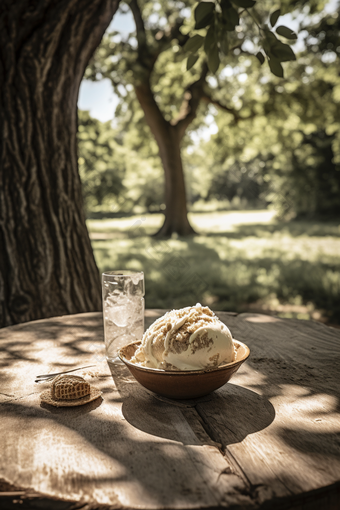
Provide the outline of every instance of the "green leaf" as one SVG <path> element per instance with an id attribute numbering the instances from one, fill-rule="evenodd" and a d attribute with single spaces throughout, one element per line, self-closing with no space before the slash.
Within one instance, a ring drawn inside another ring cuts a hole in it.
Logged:
<path id="1" fill-rule="evenodd" d="M 234 31 L 237 24 L 238 26 L 239 24 L 239 16 L 237 10 L 233 7 L 227 8 L 229 7 L 224 7 L 222 4 L 222 11 L 223 19 L 225 20 L 226 24 L 226 30 L 229 31 Z"/>
<path id="2" fill-rule="evenodd" d="M 263 32 L 265 33 L 265 38 L 262 42 L 262 46 L 265 52 L 269 57 L 273 57 L 280 61 L 280 62 L 296 60 L 294 52 L 289 45 L 284 43 L 277 38 L 274 33 L 267 29 Z"/>
<path id="3" fill-rule="evenodd" d="M 269 44 L 273 44 L 274 43 L 278 40 L 276 36 L 272 31 L 268 29 L 264 29 L 265 37 L 267 41 L 268 39 Z"/>
<path id="4" fill-rule="evenodd" d="M 262 52 L 258 52 L 256 55 L 256 56 L 259 61 L 261 65 L 265 62 L 265 58 Z"/>
<path id="5" fill-rule="evenodd" d="M 231 0 L 232 2 L 233 3 L 239 7 L 244 8 L 250 8 L 254 6 L 256 2 L 257 1 L 251 0 Z"/>
<path id="6" fill-rule="evenodd" d="M 199 57 L 198 55 L 192 54 L 188 57 L 187 62 L 187 70 L 191 69 L 195 64 L 197 61 Z"/>
<path id="7" fill-rule="evenodd" d="M 207 14 L 213 13 L 215 8 L 215 4 L 212 2 L 200 2 L 195 9 L 195 13 L 194 14 L 196 23 L 202 20 Z"/>
<path id="8" fill-rule="evenodd" d="M 284 77 L 284 73 L 283 68 L 281 64 L 277 59 L 273 58 L 272 58 L 268 61 L 271 72 L 276 76 L 282 78 Z"/>
<path id="9" fill-rule="evenodd" d="M 270 23 L 273 28 L 276 24 L 278 19 L 281 14 L 281 10 L 279 9 L 275 11 L 270 15 Z"/>
<path id="10" fill-rule="evenodd" d="M 232 7 L 228 10 L 229 18 L 230 21 L 234 26 L 239 25 L 239 16 L 237 11 Z"/>
<path id="11" fill-rule="evenodd" d="M 224 35 L 223 33 L 223 38 L 221 39 L 220 44 L 221 51 L 222 51 L 224 55 L 227 55 L 229 51 L 229 43 L 228 34 L 226 31 Z"/>
<path id="12" fill-rule="evenodd" d="M 203 37 L 200 35 L 197 34 L 195 35 L 189 39 L 188 39 L 183 48 L 185 52 L 186 51 L 189 51 L 193 53 L 197 53 L 196 52 L 202 45 L 204 41 L 204 37 Z"/>
<path id="13" fill-rule="evenodd" d="M 216 45 L 216 35 L 215 26 L 213 25 L 211 25 L 208 30 L 204 41 L 204 49 L 207 54 L 208 54 L 210 47 L 212 47 L 215 43 Z"/>
<path id="14" fill-rule="evenodd" d="M 209 52 L 208 55 L 208 66 L 210 71 L 214 74 L 216 73 L 220 64 L 220 61 L 218 49 L 217 45 L 215 43 L 215 45 L 211 47 Z"/>
<path id="15" fill-rule="evenodd" d="M 215 4 L 211 2 L 200 2 L 197 6 L 194 13 L 195 21 L 195 29 L 199 29 L 204 28 L 208 25 L 210 24 L 213 19 L 213 15 L 215 7 Z"/>
<path id="16" fill-rule="evenodd" d="M 297 38 L 297 36 L 294 31 L 293 31 L 289 28 L 284 26 L 280 26 L 276 28 L 276 33 L 288 39 L 293 40 Z"/>
<path id="17" fill-rule="evenodd" d="M 196 23 L 194 28 L 198 30 L 206 27 L 211 24 L 214 19 L 214 17 L 213 13 L 211 13 L 201 20 L 200 22 Z"/>
<path id="18" fill-rule="evenodd" d="M 268 56 L 270 55 L 270 44 L 267 39 L 265 39 L 262 41 L 262 45 L 263 49 Z"/>
<path id="19" fill-rule="evenodd" d="M 270 51 L 269 55 L 272 56 L 281 62 L 292 61 L 296 60 L 296 57 L 292 49 L 289 45 L 277 40 L 274 44 L 270 46 Z"/>

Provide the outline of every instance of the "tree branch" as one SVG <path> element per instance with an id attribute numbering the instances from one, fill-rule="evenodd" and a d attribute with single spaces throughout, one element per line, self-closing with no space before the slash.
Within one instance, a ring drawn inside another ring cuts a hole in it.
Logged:
<path id="1" fill-rule="evenodd" d="M 146 58 L 149 54 L 149 50 L 147 44 L 146 38 L 146 34 L 144 22 L 140 8 L 138 4 L 137 0 L 130 0 L 129 5 L 132 12 L 136 28 L 136 32 L 138 45 L 138 57 L 141 63 L 145 64 Z"/>
<path id="2" fill-rule="evenodd" d="M 237 124 L 240 119 L 240 117 L 237 110 L 234 109 L 227 106 L 212 98 L 207 94 L 204 94 L 204 96 L 202 96 L 202 100 L 215 106 L 233 115 L 235 123 Z"/>
<path id="3" fill-rule="evenodd" d="M 256 112 L 252 112 L 249 116 L 245 117 L 243 117 L 239 115 L 239 111 L 225 105 L 216 100 L 211 97 L 206 93 L 205 92 L 201 99 L 206 102 L 212 104 L 225 111 L 233 115 L 236 125 L 239 121 L 248 120 L 253 118 L 256 116 Z"/>
<path id="4" fill-rule="evenodd" d="M 177 130 L 180 139 L 182 139 L 184 135 L 187 128 L 190 124 L 195 118 L 197 114 L 197 110 L 201 100 L 204 95 L 204 85 L 206 82 L 206 77 L 208 73 L 208 67 L 206 62 L 203 62 L 201 74 L 199 79 L 188 87 L 184 94 L 182 103 L 178 117 L 170 122 Z"/>
<path id="5" fill-rule="evenodd" d="M 166 137 L 169 129 L 169 123 L 165 120 L 163 115 L 154 97 L 151 87 L 149 79 L 146 79 L 141 82 L 135 84 L 134 87 L 137 98 L 144 112 L 146 120 L 157 142 L 160 143 L 162 139 L 162 137 Z"/>

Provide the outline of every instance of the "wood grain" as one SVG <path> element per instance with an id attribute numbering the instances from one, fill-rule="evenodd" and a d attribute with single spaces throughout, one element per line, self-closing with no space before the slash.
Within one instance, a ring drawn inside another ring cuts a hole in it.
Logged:
<path id="1" fill-rule="evenodd" d="M 138 384 L 123 365 L 108 366 L 103 356 L 102 314 L 91 313 L 48 319 L 0 329 L 1 361 L 0 384 L 0 411 L 3 433 L 0 438 L 0 477 L 15 488 L 29 488 L 49 498 L 122 508 L 210 508 L 220 506 L 228 508 L 304 508 L 340 508 L 340 424 L 338 379 L 340 356 L 340 331 L 311 322 L 287 320 L 253 314 L 219 314 L 236 338 L 246 343 L 251 349 L 251 356 L 229 383 L 207 397 L 191 401 L 170 401 L 152 394 Z M 48 384 L 34 385 L 35 375 L 93 363 L 97 366 L 79 373 L 103 389 L 103 399 L 74 409 L 59 409 L 40 404 L 39 394 Z M 148 310 L 146 320 L 147 326 L 165 310 Z"/>

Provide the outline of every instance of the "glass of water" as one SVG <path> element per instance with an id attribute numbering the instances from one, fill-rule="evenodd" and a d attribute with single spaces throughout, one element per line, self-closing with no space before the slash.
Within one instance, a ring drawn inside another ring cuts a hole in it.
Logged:
<path id="1" fill-rule="evenodd" d="M 104 335 L 106 351 L 106 357 L 108 361 L 115 362 L 119 361 L 118 354 L 118 350 L 122 347 L 132 342 L 141 340 L 144 332 L 144 298 L 145 292 L 143 272 L 124 270 L 118 270 L 116 271 L 109 271 L 102 274 L 103 317 L 104 319 Z"/>

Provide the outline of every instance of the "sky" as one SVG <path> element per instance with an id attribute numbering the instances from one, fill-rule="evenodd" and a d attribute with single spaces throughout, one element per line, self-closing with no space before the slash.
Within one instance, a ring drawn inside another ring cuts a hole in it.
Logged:
<path id="1" fill-rule="evenodd" d="M 91 116 L 103 122 L 104 122 L 114 119 L 114 112 L 117 105 L 117 97 L 113 92 L 111 82 L 107 79 L 97 82 L 92 82 L 87 80 L 83 80 L 80 87 L 78 102 L 79 109 L 85 110 L 89 110 Z M 125 15 L 117 12 L 107 30 L 107 31 L 118 30 L 124 33 L 133 31 L 134 27 L 134 23 L 132 17 L 129 13 Z"/>

